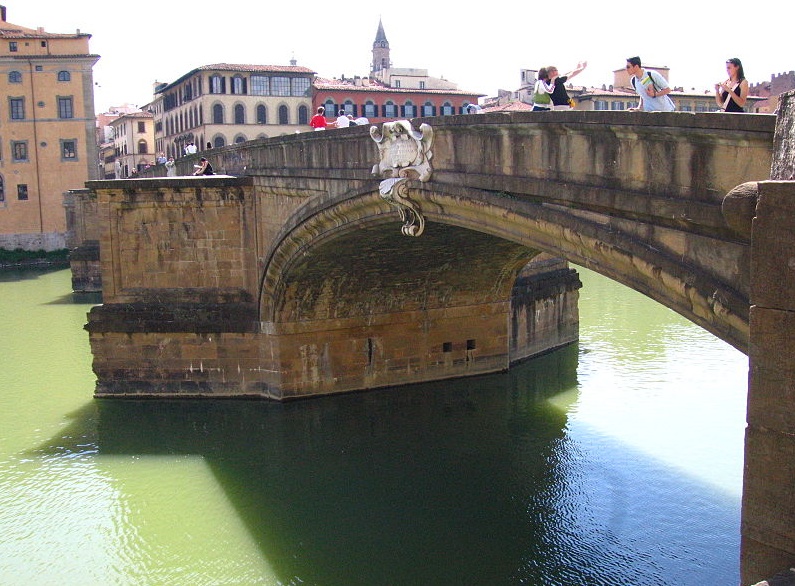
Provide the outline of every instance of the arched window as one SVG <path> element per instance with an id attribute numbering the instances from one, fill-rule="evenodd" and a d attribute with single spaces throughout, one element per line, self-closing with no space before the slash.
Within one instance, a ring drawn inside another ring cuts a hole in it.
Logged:
<path id="1" fill-rule="evenodd" d="M 67 82 L 71 80 L 71 76 L 70 72 L 65 70 L 62 70 L 58 72 L 57 76 L 57 80 L 60 82 Z"/>
<path id="2" fill-rule="evenodd" d="M 223 136 L 219 135 L 214 138 L 213 143 L 214 148 L 220 148 L 225 146 L 225 140 Z"/>
<path id="3" fill-rule="evenodd" d="M 22 83 L 22 76 L 21 72 L 17 71 L 11 71 L 8 75 L 8 82 L 11 83 Z"/>
<path id="4" fill-rule="evenodd" d="M 148 145 L 146 140 L 142 139 L 138 141 L 138 154 L 148 154 Z"/>
<path id="5" fill-rule="evenodd" d="M 246 93 L 246 81 L 243 77 L 239 76 L 234 76 L 231 81 L 231 93 L 241 95 Z"/>
<path id="6" fill-rule="evenodd" d="M 279 124 L 284 125 L 290 124 L 289 123 L 288 109 L 286 105 L 280 105 L 278 111 Z"/>
<path id="7" fill-rule="evenodd" d="M 337 108 L 334 102 L 329 97 L 323 105 L 325 109 L 325 114 L 327 117 L 332 116 L 336 116 L 337 112 Z"/>
<path id="8" fill-rule="evenodd" d="M 422 110 L 422 116 L 428 117 L 431 116 L 435 116 L 435 106 L 431 103 L 433 102 L 428 101 L 423 105 Z"/>
<path id="9" fill-rule="evenodd" d="M 234 124 L 245 124 L 245 110 L 243 104 L 236 104 L 234 108 Z"/>
<path id="10" fill-rule="evenodd" d="M 441 115 L 453 115 L 455 112 L 454 108 L 450 102 L 446 102 L 442 105 L 441 110 Z"/>
<path id="11" fill-rule="evenodd" d="M 265 105 L 259 104 L 256 108 L 256 120 L 257 124 L 267 124 L 267 110 Z"/>
<path id="12" fill-rule="evenodd" d="M 303 125 L 308 124 L 309 119 L 307 106 L 301 105 L 298 109 L 298 124 Z"/>
<path id="13" fill-rule="evenodd" d="M 390 100 L 384 104 L 383 109 L 383 116 L 387 118 L 398 118 L 397 106 Z"/>
<path id="14" fill-rule="evenodd" d="M 377 116 L 377 110 L 376 106 L 372 101 L 368 100 L 364 105 L 363 116 L 367 118 L 373 118 Z"/>
<path id="15" fill-rule="evenodd" d="M 235 137 L 234 142 L 235 144 L 239 144 L 247 141 L 246 137 L 244 135 L 240 134 Z"/>
<path id="16" fill-rule="evenodd" d="M 225 78 L 218 75 L 214 75 L 209 78 L 210 84 L 210 94 L 225 94 Z"/>
<path id="17" fill-rule="evenodd" d="M 224 124 L 224 112 L 223 105 L 219 103 L 213 105 L 213 110 L 212 108 L 213 116 L 213 124 Z"/>
<path id="18" fill-rule="evenodd" d="M 403 117 L 411 118 L 416 116 L 416 108 L 411 101 L 406 101 L 403 107 Z"/>

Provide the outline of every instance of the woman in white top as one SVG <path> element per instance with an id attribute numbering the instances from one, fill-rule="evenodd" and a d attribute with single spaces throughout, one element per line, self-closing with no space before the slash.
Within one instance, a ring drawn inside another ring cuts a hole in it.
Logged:
<path id="1" fill-rule="evenodd" d="M 538 79 L 535 84 L 534 89 L 534 102 L 533 111 L 548 111 L 552 109 L 552 105 L 551 94 L 554 90 L 554 83 L 549 83 L 549 76 L 547 68 L 543 67 L 538 71 Z"/>

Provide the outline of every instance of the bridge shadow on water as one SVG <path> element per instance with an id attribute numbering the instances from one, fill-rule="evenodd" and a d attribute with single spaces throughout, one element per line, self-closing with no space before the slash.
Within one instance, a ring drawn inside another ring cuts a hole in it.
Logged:
<path id="1" fill-rule="evenodd" d="M 509 373 L 281 404 L 249 400 L 163 401 L 99 400 L 72 414 L 71 426 L 39 450 L 55 457 L 96 450 L 95 455 L 199 455 L 204 459 L 282 584 L 352 585 L 405 584 L 655 584 L 720 583 L 724 581 L 673 582 L 663 559 L 677 543 L 655 544 L 643 519 L 629 536 L 619 536 L 626 489 L 603 482 L 597 463 L 584 458 L 567 434 L 566 402 L 576 398 L 578 346 L 574 345 L 523 364 Z M 702 563 L 696 550 L 671 562 L 689 569 Z M 684 480 L 670 490 L 693 494 L 699 488 Z M 619 447 L 624 459 L 636 459 L 640 467 L 655 466 Z M 727 522 L 722 513 L 713 511 L 711 522 L 720 527 Z M 662 509 L 654 522 L 677 523 Z M 700 504 L 709 509 L 713 498 L 705 492 Z M 708 551 L 714 542 L 700 544 Z"/>

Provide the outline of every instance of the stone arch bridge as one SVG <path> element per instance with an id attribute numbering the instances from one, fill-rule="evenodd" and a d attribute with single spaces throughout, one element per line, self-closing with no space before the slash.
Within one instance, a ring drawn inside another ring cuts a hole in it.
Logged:
<path id="1" fill-rule="evenodd" d="M 517 360 L 577 339 L 577 277 L 560 258 L 597 271 L 668 306 L 749 355 L 751 362 L 743 520 L 743 580 L 760 579 L 795 561 L 795 396 L 793 385 L 795 329 L 793 185 L 791 179 L 793 105 L 785 100 L 778 118 L 763 115 L 615 112 L 553 112 L 441 117 L 369 129 L 358 127 L 257 141 L 204 153 L 223 175 L 90 182 L 80 205 L 96 217 L 104 304 L 91 309 L 88 324 L 99 396 L 193 396 L 256 395 L 279 399 L 384 386 L 501 370 Z M 196 158 L 181 159 L 180 171 L 188 175 Z"/>

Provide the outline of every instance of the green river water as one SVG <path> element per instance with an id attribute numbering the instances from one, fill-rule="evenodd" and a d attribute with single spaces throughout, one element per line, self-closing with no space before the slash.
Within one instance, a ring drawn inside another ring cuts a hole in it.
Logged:
<path id="1" fill-rule="evenodd" d="M 595 274 L 579 268 L 584 286 L 580 292 L 581 341 L 577 344 L 526 363 L 505 374 L 281 404 L 259 401 L 94 401 L 89 338 L 83 328 L 90 305 L 72 300 L 69 272 L 0 272 L 0 585 L 436 585 L 736 585 L 739 580 L 739 528 L 747 357 L 665 308 Z"/>

